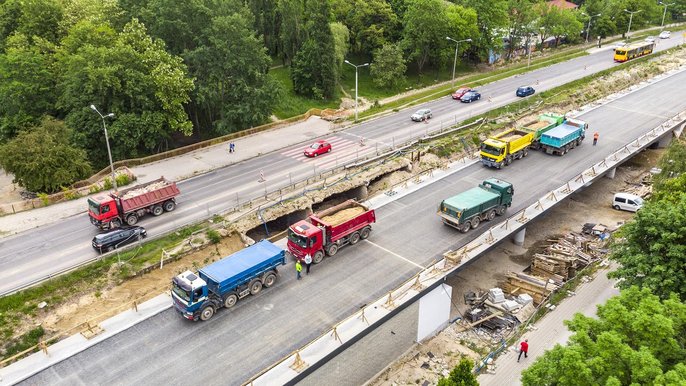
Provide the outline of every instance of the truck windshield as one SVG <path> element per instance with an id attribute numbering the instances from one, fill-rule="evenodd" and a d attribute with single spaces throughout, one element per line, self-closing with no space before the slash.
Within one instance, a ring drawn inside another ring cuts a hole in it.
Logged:
<path id="1" fill-rule="evenodd" d="M 90 199 L 88 199 L 88 203 L 89 209 L 90 211 L 96 214 L 100 214 L 100 209 L 99 204 L 95 202 Z"/>
<path id="2" fill-rule="evenodd" d="M 482 143 L 481 148 L 482 151 L 488 154 L 498 156 L 502 154 L 502 148 L 499 148 L 493 147 L 484 143 Z"/>
<path id="3" fill-rule="evenodd" d="M 173 281 L 172 282 L 172 291 L 178 296 L 187 302 L 191 301 L 190 300 L 190 292 L 187 291 L 181 288 Z"/>
<path id="4" fill-rule="evenodd" d="M 288 240 L 302 248 L 306 248 L 307 246 L 307 238 L 303 236 L 299 235 L 294 232 L 289 228 L 288 233 Z"/>

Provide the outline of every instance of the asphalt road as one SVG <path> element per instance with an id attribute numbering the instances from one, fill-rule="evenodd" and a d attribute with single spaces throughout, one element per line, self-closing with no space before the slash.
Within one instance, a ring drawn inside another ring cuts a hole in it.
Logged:
<path id="1" fill-rule="evenodd" d="M 266 290 L 257 297 L 248 297 L 230 311 L 222 309 L 209 323 L 194 323 L 184 320 L 171 309 L 145 321 L 26 380 L 25 384 L 77 385 L 82 384 L 125 384 L 144 383 L 150 385 L 183 383 L 219 385 L 240 384 L 262 369 L 316 337 L 337 322 L 419 272 L 418 265 L 425 266 L 448 249 L 459 247 L 492 224 L 485 224 L 465 235 L 443 225 L 434 212 L 440 200 L 472 187 L 484 179 L 496 175 L 515 184 L 515 194 L 511 214 L 530 204 L 550 190 L 561 185 L 618 148 L 686 108 L 686 71 L 586 113 L 579 118 L 589 122 L 592 131 L 600 131 L 600 141 L 594 148 L 589 140 L 563 157 L 549 156 L 537 151 L 499 171 L 475 164 L 377 210 L 377 223 L 370 238 L 356 246 L 343 249 L 333 258 L 328 258 L 301 281 L 296 281 L 292 263 L 285 267 L 276 286 Z M 360 380 L 350 377 L 350 384 L 358 384 Z M 611 195 L 608 191 L 608 206 Z"/>
<path id="2" fill-rule="evenodd" d="M 292 146 L 281 151 L 268 154 L 179 183 L 181 193 L 177 210 L 155 218 L 148 216 L 138 224 L 145 227 L 150 235 L 160 234 L 227 210 L 235 206 L 238 199 L 242 202 L 262 195 L 266 189 L 270 191 L 289 185 L 291 179 L 296 180 L 369 154 L 386 146 L 397 145 L 412 138 L 420 137 L 429 130 L 445 127 L 470 117 L 517 100 L 514 91 L 518 86 L 531 84 L 540 92 L 619 64 L 613 62 L 611 51 L 606 50 L 493 83 L 480 88 L 483 100 L 468 104 L 459 103 L 447 97 L 358 125 L 326 137 L 334 143 L 335 152 L 313 159 L 306 159 L 300 154 L 304 145 Z M 89 242 L 97 232 L 85 213 L 80 215 L 10 237 L 0 239 L 0 294 L 44 278 L 97 256 Z M 419 107 L 430 107 L 434 114 L 429 123 L 413 123 L 408 117 Z M 656 50 L 662 50 L 681 43 L 676 32 L 674 38 L 660 41 Z M 256 181 L 261 170 L 269 180 L 264 185 Z M 365 146 L 359 146 L 360 137 L 365 139 Z"/>

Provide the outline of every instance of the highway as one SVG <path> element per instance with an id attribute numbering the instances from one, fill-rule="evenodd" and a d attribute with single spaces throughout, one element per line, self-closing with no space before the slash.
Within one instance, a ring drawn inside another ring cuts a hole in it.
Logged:
<path id="1" fill-rule="evenodd" d="M 429 130 L 438 129 L 518 100 L 514 93 L 518 86 L 531 84 L 540 92 L 619 64 L 612 61 L 612 51 L 606 50 L 527 73 L 514 78 L 509 78 L 481 87 L 482 101 L 467 104 L 459 103 L 447 97 L 360 124 L 325 137 L 334 143 L 334 152 L 314 159 L 305 159 L 300 153 L 307 144 L 294 146 L 221 169 L 179 183 L 181 194 L 176 211 L 154 218 L 150 216 L 142 219 L 139 224 L 145 227 L 150 235 L 160 234 L 224 211 L 235 206 L 237 198 L 242 202 L 263 195 L 265 186 L 259 183 L 256 178 L 262 169 L 269 179 L 267 190 L 274 190 L 288 185 L 291 178 L 295 180 L 375 152 L 377 147 L 391 146 L 421 136 Z M 94 258 L 97 254 L 89 243 L 98 230 L 89 223 L 84 207 L 84 213 L 52 224 L 0 239 L 0 293 L 7 292 Z M 420 107 L 431 108 L 434 115 L 428 124 L 410 122 L 409 116 Z M 681 39 L 673 38 L 660 41 L 657 51 L 679 44 Z M 360 138 L 365 138 L 365 148 L 358 145 Z"/>
<path id="2" fill-rule="evenodd" d="M 193 323 L 182 319 L 171 308 L 26 380 L 24 384 L 127 384 L 142 383 L 154 385 L 182 383 L 219 385 L 240 384 L 262 369 L 316 337 L 337 322 L 411 277 L 446 250 L 458 247 L 492 225 L 487 223 L 465 235 L 443 225 L 435 213 L 438 201 L 474 186 L 484 179 L 495 175 L 515 185 L 514 204 L 508 213 L 513 213 L 531 204 L 548 191 L 559 186 L 615 150 L 686 108 L 686 70 L 580 116 L 590 124 L 591 131 L 600 131 L 600 142 L 594 147 L 589 140 L 563 157 L 551 156 L 536 151 L 502 170 L 487 169 L 479 164 L 472 165 L 424 188 L 378 209 L 377 222 L 370 238 L 354 247 L 342 249 L 337 255 L 314 267 L 311 274 L 296 282 L 292 264 L 286 266 L 277 285 L 254 297 L 248 297 L 230 311 L 222 309 L 209 323 Z M 608 206 L 611 195 L 608 191 Z"/>

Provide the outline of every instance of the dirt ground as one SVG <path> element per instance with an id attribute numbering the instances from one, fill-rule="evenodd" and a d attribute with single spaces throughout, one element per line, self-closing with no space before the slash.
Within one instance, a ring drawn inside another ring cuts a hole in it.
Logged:
<path id="1" fill-rule="evenodd" d="M 589 187 L 571 196 L 567 200 L 548 212 L 546 216 L 527 227 L 524 245 L 520 247 L 509 241 L 503 243 L 457 274 L 447 279 L 447 284 L 453 287 L 452 300 L 451 321 L 469 309 L 464 303 L 464 294 L 469 291 L 475 292 L 486 291 L 491 288 L 498 287 L 508 271 L 522 271 L 530 265 L 532 255 L 538 246 L 551 236 L 572 231 L 580 231 L 584 223 L 601 223 L 612 228 L 632 219 L 633 213 L 613 210 L 610 206 L 611 199 L 614 193 L 620 191 L 629 183 L 640 180 L 641 176 L 655 166 L 665 149 L 644 151 L 617 169 L 614 179 L 602 178 Z M 384 371 L 377 379 L 370 382 L 371 386 L 411 385 L 428 383 L 436 384 L 441 376 L 445 377 L 459 362 L 463 355 L 477 361 L 479 355 L 476 351 L 496 343 L 491 337 L 473 330 L 461 331 L 457 324 L 454 323 L 434 337 L 417 345 Z"/>

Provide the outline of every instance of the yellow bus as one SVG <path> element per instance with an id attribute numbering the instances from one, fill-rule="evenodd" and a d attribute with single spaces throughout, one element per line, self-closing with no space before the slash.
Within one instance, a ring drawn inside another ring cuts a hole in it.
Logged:
<path id="1" fill-rule="evenodd" d="M 624 62 L 631 59 L 652 53 L 654 48 L 655 44 L 654 42 L 640 42 L 638 43 L 634 43 L 620 47 L 616 48 L 614 51 L 614 62 Z"/>

